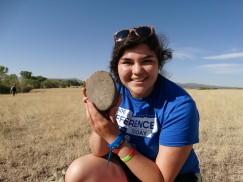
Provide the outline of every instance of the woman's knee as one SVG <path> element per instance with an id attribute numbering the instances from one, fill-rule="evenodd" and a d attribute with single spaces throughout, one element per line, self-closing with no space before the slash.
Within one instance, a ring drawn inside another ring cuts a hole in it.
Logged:
<path id="1" fill-rule="evenodd" d="M 115 162 L 110 162 L 109 166 L 106 166 L 106 159 L 89 154 L 90 155 L 87 155 L 77 159 L 73 162 L 71 164 L 68 168 L 65 177 L 65 182 L 69 182 L 70 181 L 74 182 L 79 181 L 102 181 L 102 179 L 106 181 L 114 181 L 115 178 L 117 182 L 118 181 L 126 181 L 126 175 L 121 166 L 117 165 L 117 163 Z"/>
<path id="2" fill-rule="evenodd" d="M 68 182 L 71 181 L 73 182 L 78 181 L 76 182 L 81 181 L 85 181 L 85 177 L 87 176 L 88 171 L 87 166 L 84 165 L 88 163 L 89 156 L 84 156 L 82 157 L 77 159 L 71 163 L 66 172 L 65 177 L 65 182 Z"/>

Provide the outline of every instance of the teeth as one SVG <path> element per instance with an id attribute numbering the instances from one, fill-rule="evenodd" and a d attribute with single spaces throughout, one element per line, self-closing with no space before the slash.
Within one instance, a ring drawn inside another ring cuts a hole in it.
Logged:
<path id="1" fill-rule="evenodd" d="M 140 78 L 142 79 L 131 79 L 136 82 L 140 82 L 145 80 L 145 78 Z"/>

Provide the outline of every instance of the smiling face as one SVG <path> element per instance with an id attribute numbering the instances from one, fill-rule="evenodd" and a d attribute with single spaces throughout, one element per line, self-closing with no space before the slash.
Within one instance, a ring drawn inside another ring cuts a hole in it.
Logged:
<path id="1" fill-rule="evenodd" d="M 129 90 L 132 96 L 136 98 L 144 98 L 148 96 L 152 91 L 154 87 L 154 85 L 158 75 L 159 66 L 158 65 L 158 60 L 154 51 L 153 51 L 145 44 L 140 44 L 137 46 L 126 50 L 119 60 L 118 65 L 118 71 L 119 77 L 123 85 L 127 87 Z"/>

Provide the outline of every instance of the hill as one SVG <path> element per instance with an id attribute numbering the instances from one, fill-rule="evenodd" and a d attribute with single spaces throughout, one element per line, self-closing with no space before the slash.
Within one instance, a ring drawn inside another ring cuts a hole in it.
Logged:
<path id="1" fill-rule="evenodd" d="M 209 85 L 194 83 L 176 83 L 179 85 L 184 88 L 191 89 L 241 89 L 237 87 L 233 87 L 221 86 Z"/>

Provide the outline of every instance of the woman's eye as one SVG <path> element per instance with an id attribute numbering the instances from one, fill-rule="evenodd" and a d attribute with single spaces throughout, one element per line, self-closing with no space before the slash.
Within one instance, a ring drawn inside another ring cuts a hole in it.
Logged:
<path id="1" fill-rule="evenodd" d="M 123 64 L 127 65 L 131 65 L 133 63 L 129 61 L 124 61 Z"/>
<path id="2" fill-rule="evenodd" d="M 145 64 L 149 64 L 153 62 L 153 60 L 144 60 L 143 63 Z"/>

